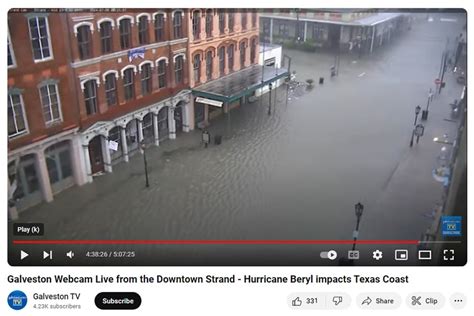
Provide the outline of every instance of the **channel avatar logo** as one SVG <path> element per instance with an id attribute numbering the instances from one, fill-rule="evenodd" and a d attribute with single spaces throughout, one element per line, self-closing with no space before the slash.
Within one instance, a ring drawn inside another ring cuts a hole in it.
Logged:
<path id="1" fill-rule="evenodd" d="M 11 292 L 8 297 L 8 304 L 12 309 L 16 310 L 20 310 L 24 308 L 26 306 L 27 302 L 27 297 L 25 293 L 21 291 L 16 290 L 16 291 Z"/>

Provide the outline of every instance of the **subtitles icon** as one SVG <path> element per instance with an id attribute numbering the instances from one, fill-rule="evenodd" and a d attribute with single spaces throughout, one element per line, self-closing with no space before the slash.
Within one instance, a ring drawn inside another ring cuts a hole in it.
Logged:
<path id="1" fill-rule="evenodd" d="M 348 253 L 348 258 L 352 260 L 358 260 L 360 258 L 360 254 L 358 250 L 349 250 Z"/>
<path id="2" fill-rule="evenodd" d="M 292 306 L 297 307 L 301 306 L 302 304 L 302 302 L 300 298 L 298 297 L 297 297 L 293 300 L 292 301 Z"/>
<path id="3" fill-rule="evenodd" d="M 342 304 L 343 300 L 342 296 L 334 296 L 332 300 L 334 302 L 335 306 L 338 306 L 341 302 Z"/>

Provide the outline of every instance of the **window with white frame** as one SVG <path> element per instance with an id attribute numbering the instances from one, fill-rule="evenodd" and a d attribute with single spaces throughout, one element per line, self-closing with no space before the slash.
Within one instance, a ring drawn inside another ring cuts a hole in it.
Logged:
<path id="1" fill-rule="evenodd" d="M 117 93 L 116 76 L 114 73 L 110 73 L 105 76 L 105 92 L 107 104 L 108 106 L 112 106 L 117 104 Z"/>
<path id="2" fill-rule="evenodd" d="M 124 96 L 126 101 L 128 101 L 134 98 L 135 94 L 134 87 L 134 70 L 131 68 L 124 70 L 123 76 L 124 94 Z"/>
<path id="3" fill-rule="evenodd" d="M 97 85 L 96 80 L 92 79 L 84 83 L 84 98 L 86 110 L 87 115 L 92 115 L 96 113 L 97 113 L 97 103 L 98 105 L 97 98 Z"/>
<path id="4" fill-rule="evenodd" d="M 164 14 L 160 13 L 155 16 L 154 26 L 155 36 L 155 38 L 156 42 L 163 41 L 164 39 Z"/>
<path id="5" fill-rule="evenodd" d="M 30 38 L 32 46 L 33 52 L 33 56 L 35 61 L 39 61 L 51 58 L 51 51 L 49 34 L 47 17 L 36 16 L 29 18 L 29 22 Z"/>
<path id="6" fill-rule="evenodd" d="M 40 86 L 39 89 L 42 104 L 43 114 L 44 119 L 46 126 L 62 120 L 61 117 L 61 108 L 60 101 L 58 93 L 58 87 L 56 83 L 51 83 Z"/>
<path id="7" fill-rule="evenodd" d="M 120 20 L 119 27 L 120 37 L 120 41 L 121 49 L 127 49 L 131 47 L 131 20 L 127 18 L 123 18 L 125 19 Z"/>
<path id="8" fill-rule="evenodd" d="M 152 91 L 152 69 L 150 64 L 148 63 L 149 64 L 144 64 L 141 69 L 141 87 L 142 95 L 147 95 L 151 93 Z"/>
<path id="9" fill-rule="evenodd" d="M 183 69 L 184 59 L 182 55 L 178 56 L 177 56 L 175 60 L 175 80 L 176 84 L 181 84 L 183 81 Z"/>
<path id="10" fill-rule="evenodd" d="M 8 30 L 8 35 L 7 39 L 8 43 L 8 67 L 13 66 L 15 66 L 15 60 L 14 53 L 12 45 L 10 38 L 10 34 Z"/>
<path id="11" fill-rule="evenodd" d="M 140 45 L 144 45 L 149 43 L 149 23 L 148 18 L 145 14 L 144 16 L 140 16 L 138 23 L 138 33 L 139 41 Z"/>
<path id="12" fill-rule="evenodd" d="M 173 25 L 174 35 L 174 39 L 177 39 L 182 37 L 182 12 L 180 11 L 176 11 L 173 16 Z"/>
<path id="13" fill-rule="evenodd" d="M 164 60 L 160 60 L 158 63 L 158 67 L 157 71 L 158 75 L 158 86 L 159 88 L 163 88 L 166 87 L 166 61 Z"/>
<path id="14" fill-rule="evenodd" d="M 26 133 L 27 133 L 27 128 L 22 97 L 21 98 L 21 94 L 9 94 L 8 97 L 8 136 L 12 137 Z"/>
<path id="15" fill-rule="evenodd" d="M 91 27 L 88 25 L 83 25 L 77 28 L 77 39 L 79 51 L 79 56 L 81 60 L 91 58 L 92 56 L 92 46 Z"/>
<path id="16" fill-rule="evenodd" d="M 112 53 L 112 23 L 109 21 L 105 21 L 100 24 L 101 49 L 102 53 L 103 54 Z"/>

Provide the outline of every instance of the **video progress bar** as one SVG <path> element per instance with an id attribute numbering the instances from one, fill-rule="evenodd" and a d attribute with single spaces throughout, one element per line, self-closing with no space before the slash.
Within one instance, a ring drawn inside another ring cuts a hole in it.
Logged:
<path id="1" fill-rule="evenodd" d="M 13 245 L 32 245 L 36 244 L 43 245 L 99 245 L 108 245 L 112 244 L 121 245 L 322 245 L 327 244 L 338 245 L 357 244 L 364 245 L 362 244 L 379 245 L 385 244 L 398 245 L 417 245 L 422 242 L 418 240 L 334 240 L 13 240 Z"/>

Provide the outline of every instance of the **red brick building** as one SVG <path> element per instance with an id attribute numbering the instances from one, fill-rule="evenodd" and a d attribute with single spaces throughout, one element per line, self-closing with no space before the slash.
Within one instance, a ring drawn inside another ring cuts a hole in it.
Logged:
<path id="1" fill-rule="evenodd" d="M 42 200 L 51 201 L 54 194 L 72 185 L 84 183 L 80 162 L 71 158 L 79 154 L 76 137 L 79 127 L 78 115 L 79 109 L 76 100 L 74 79 L 69 64 L 69 47 L 66 16 L 49 12 L 21 10 L 11 10 L 8 15 L 8 149 L 9 161 L 8 170 L 9 174 L 11 215 L 15 218 L 16 208 L 24 209 Z"/>
<path id="2" fill-rule="evenodd" d="M 74 184 L 82 185 L 93 180 L 92 175 L 103 171 L 111 172 L 113 163 L 128 161 L 130 155 L 139 152 L 140 143 L 159 145 L 160 141 L 175 138 L 177 133 L 193 129 L 189 122 L 193 112 L 191 107 L 188 75 L 187 40 L 188 19 L 186 10 L 174 9 L 118 10 L 114 9 L 97 11 L 69 9 L 65 10 L 24 10 L 10 11 L 8 17 L 9 30 L 8 39 L 8 106 L 10 210 L 11 217 L 16 217 L 16 211 L 27 208 L 44 200 L 51 201 L 54 194 Z"/>
<path id="3" fill-rule="evenodd" d="M 140 10 L 107 10 L 96 13 L 86 11 L 68 14 L 68 20 L 70 35 L 74 42 L 71 47 L 72 65 L 76 88 L 80 92 L 79 97 L 82 144 L 85 161 L 85 167 L 88 181 L 92 181 L 92 175 L 102 171 L 111 172 L 113 164 L 122 160 L 128 161 L 130 155 L 138 151 L 141 142 L 158 145 L 161 140 L 175 138 L 177 132 L 190 130 L 189 119 L 192 110 L 189 101 L 189 91 L 185 90 L 189 86 L 187 60 L 187 20 L 186 10 L 174 9 L 150 9 Z"/>

